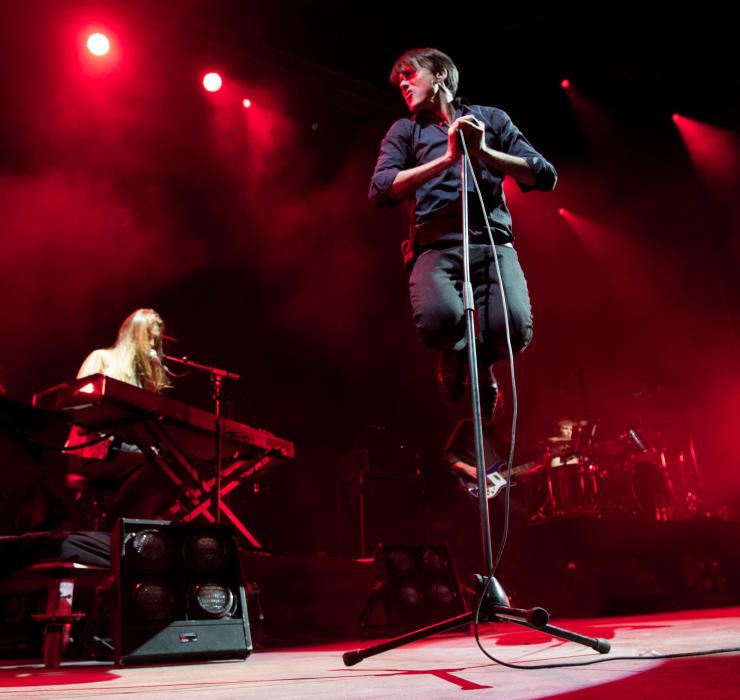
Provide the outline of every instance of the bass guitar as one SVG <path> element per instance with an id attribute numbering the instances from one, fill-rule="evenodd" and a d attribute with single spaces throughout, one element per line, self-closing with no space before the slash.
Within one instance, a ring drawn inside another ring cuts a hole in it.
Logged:
<path id="1" fill-rule="evenodd" d="M 487 497 L 489 500 L 497 495 L 507 485 L 509 473 L 505 468 L 507 463 L 505 460 L 498 460 L 486 468 L 487 492 Z M 464 490 L 475 500 L 479 497 L 479 493 L 478 482 L 469 480 L 467 477 L 460 477 L 460 483 Z M 530 470 L 539 465 L 539 461 L 532 461 L 516 466 L 511 469 L 511 476 L 522 474 Z"/>

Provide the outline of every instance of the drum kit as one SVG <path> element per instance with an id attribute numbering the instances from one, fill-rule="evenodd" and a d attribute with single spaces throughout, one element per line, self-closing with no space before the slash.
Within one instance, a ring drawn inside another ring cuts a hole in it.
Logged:
<path id="1" fill-rule="evenodd" d="M 662 431 L 652 427 L 631 427 L 616 438 L 602 440 L 597 437 L 599 424 L 590 421 L 565 419 L 558 422 L 559 434 L 546 439 L 543 456 L 523 480 L 525 505 L 531 521 L 565 517 L 620 518 L 667 521 L 693 517 L 701 512 L 701 482 L 691 439 L 680 450 L 669 446 Z"/>

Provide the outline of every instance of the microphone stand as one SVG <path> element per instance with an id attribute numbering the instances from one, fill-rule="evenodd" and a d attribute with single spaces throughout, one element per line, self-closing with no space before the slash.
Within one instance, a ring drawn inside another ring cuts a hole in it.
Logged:
<path id="1" fill-rule="evenodd" d="M 475 575 L 475 586 L 479 593 L 477 609 L 402 635 L 382 643 L 361 649 L 345 652 L 342 657 L 345 666 L 352 666 L 367 658 L 441 632 L 447 632 L 470 623 L 507 621 L 587 646 L 602 654 L 610 652 L 610 643 L 604 639 L 588 637 L 549 624 L 549 613 L 542 606 L 526 609 L 510 607 L 509 599 L 500 584 L 493 576 L 494 565 L 487 498 L 487 478 L 484 459 L 483 438 L 477 365 L 477 354 L 474 319 L 475 305 L 470 274 L 469 234 L 467 193 L 468 169 L 467 149 L 464 147 L 461 163 L 462 237 L 464 269 L 463 303 L 466 320 L 466 336 L 468 359 L 469 382 L 472 404 L 477 476 L 480 510 L 480 527 L 486 573 Z"/>
<path id="2" fill-rule="evenodd" d="M 226 370 L 201 364 L 190 360 L 186 357 L 181 358 L 163 354 L 164 360 L 195 370 L 209 373 L 213 391 L 212 397 L 215 404 L 214 412 L 215 416 L 214 422 L 216 441 L 216 523 L 221 524 L 221 483 L 223 463 L 223 414 L 222 410 L 223 388 L 223 380 L 239 381 L 240 375 Z"/>

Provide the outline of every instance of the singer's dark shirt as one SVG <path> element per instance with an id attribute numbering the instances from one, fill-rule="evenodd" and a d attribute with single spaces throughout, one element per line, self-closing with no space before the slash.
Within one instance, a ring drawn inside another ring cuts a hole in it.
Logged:
<path id="1" fill-rule="evenodd" d="M 429 114 L 421 114 L 414 118 L 401 118 L 392 125 L 384 137 L 370 186 L 369 197 L 377 206 L 394 206 L 400 201 L 390 198 L 391 186 L 398 172 L 433 160 L 446 154 L 448 124 L 430 118 Z M 455 164 L 421 185 L 408 200 L 412 209 L 411 238 L 414 254 L 425 247 L 459 244 L 461 237 L 460 166 Z M 557 174 L 553 165 L 537 152 L 504 111 L 494 107 L 466 104 L 458 99 L 455 117 L 471 114 L 484 123 L 486 143 L 490 148 L 524 158 L 531 168 L 535 181 L 534 187 L 518 183 L 522 191 L 533 190 L 550 191 L 556 186 Z M 513 241 L 511 216 L 506 204 L 503 187 L 504 174 L 484 163 L 475 161 L 475 167 L 482 191 L 487 217 L 497 244 Z M 487 237 L 472 179 L 468 177 L 468 195 L 471 235 L 474 243 L 477 236 Z"/>

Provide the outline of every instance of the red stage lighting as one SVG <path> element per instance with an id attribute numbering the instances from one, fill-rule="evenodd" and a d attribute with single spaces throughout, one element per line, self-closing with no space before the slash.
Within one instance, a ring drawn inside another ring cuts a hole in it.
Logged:
<path id="1" fill-rule="evenodd" d="M 89 35 L 86 44 L 88 51 L 95 56 L 101 57 L 109 53 L 110 49 L 110 42 L 107 36 L 101 33 L 97 32 Z"/>
<path id="2" fill-rule="evenodd" d="M 684 143 L 690 158 L 697 170 L 707 181 L 715 193 L 727 198 L 734 206 L 737 199 L 737 184 L 740 179 L 740 139 L 735 132 L 727 129 L 674 113 L 672 119 Z"/>
<path id="3" fill-rule="evenodd" d="M 208 72 L 203 78 L 203 85 L 206 91 L 211 92 L 216 92 L 221 89 L 223 82 L 221 77 L 218 73 L 214 72 Z"/>
<path id="4" fill-rule="evenodd" d="M 567 210 L 564 208 L 559 208 L 558 211 L 558 213 L 560 216 L 565 218 L 565 217 L 567 214 Z"/>
<path id="5" fill-rule="evenodd" d="M 571 86 L 571 82 L 567 79 L 563 79 L 561 82 L 561 87 L 566 90 L 570 88 Z"/>
<path id="6" fill-rule="evenodd" d="M 242 102 L 244 108 L 248 108 L 252 106 L 251 100 L 250 100 L 247 98 L 245 98 Z"/>

